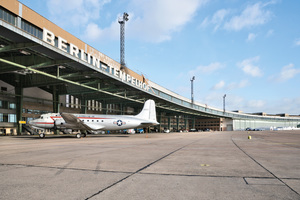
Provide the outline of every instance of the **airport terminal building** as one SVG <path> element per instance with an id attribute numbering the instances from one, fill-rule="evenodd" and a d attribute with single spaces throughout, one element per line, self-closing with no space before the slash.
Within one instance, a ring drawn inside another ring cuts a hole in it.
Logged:
<path id="1" fill-rule="evenodd" d="M 123 68 L 118 62 L 72 35 L 23 4 L 16 0 L 0 0 L 0 133 L 5 134 L 22 134 L 24 126 L 30 120 L 36 118 L 43 113 L 57 112 L 107 114 L 137 114 L 142 108 L 144 102 L 148 99 L 152 99 L 156 102 L 157 110 L 157 118 L 160 125 L 149 129 L 161 132 L 165 129 L 177 131 L 182 130 L 204 130 L 208 129 L 216 131 L 239 130 L 249 127 L 253 128 L 270 127 L 300 127 L 300 116 L 291 116 L 287 114 L 275 115 L 269 115 L 265 113 L 247 114 L 236 112 L 225 111 L 196 102 L 192 102 L 187 98 L 181 96 L 155 83 L 130 69 L 130 66 Z"/>

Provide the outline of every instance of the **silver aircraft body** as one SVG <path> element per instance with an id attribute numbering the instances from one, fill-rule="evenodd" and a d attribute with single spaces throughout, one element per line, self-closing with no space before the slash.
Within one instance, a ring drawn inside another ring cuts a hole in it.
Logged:
<path id="1" fill-rule="evenodd" d="M 152 125 L 158 125 L 159 123 L 157 122 L 156 115 L 155 102 L 152 100 L 147 100 L 144 105 L 142 111 L 137 115 L 109 115 L 87 114 L 53 113 L 43 114 L 37 119 L 35 119 L 29 122 L 30 126 L 37 129 L 46 129 L 73 130 L 87 131 L 114 130 L 119 130 L 128 129 L 141 128 L 148 127 Z M 45 134 L 40 134 L 40 137 L 45 137 Z M 77 137 L 80 137 L 80 134 L 77 134 Z"/>

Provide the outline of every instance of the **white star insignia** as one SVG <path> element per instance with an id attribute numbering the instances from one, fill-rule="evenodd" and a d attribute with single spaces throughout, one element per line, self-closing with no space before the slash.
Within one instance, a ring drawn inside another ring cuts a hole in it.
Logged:
<path id="1" fill-rule="evenodd" d="M 118 120 L 117 123 L 118 126 L 121 126 L 122 125 L 122 121 L 120 120 Z"/>

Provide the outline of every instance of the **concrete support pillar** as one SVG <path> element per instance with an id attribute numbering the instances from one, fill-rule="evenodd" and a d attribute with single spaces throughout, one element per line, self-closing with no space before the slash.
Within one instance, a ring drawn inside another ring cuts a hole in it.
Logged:
<path id="1" fill-rule="evenodd" d="M 122 103 L 120 105 L 120 111 L 121 113 L 119 114 L 124 115 L 123 107 L 124 107 Z"/>
<path id="2" fill-rule="evenodd" d="M 86 96 L 82 96 L 81 101 L 81 114 L 87 114 L 87 101 L 85 97 Z"/>
<path id="3" fill-rule="evenodd" d="M 22 116 L 23 100 L 23 88 L 21 86 L 21 81 L 19 77 L 18 82 L 18 83 L 16 87 L 15 86 L 16 102 L 16 113 L 17 129 L 17 135 L 21 135 L 22 131 L 22 124 L 18 123 L 21 121 L 22 121 Z"/>
<path id="4" fill-rule="evenodd" d="M 52 98 L 53 102 L 53 111 L 54 113 L 58 113 L 60 112 L 59 105 L 59 94 L 58 94 L 56 86 L 53 86 Z"/>
<path id="5" fill-rule="evenodd" d="M 104 102 L 100 105 L 102 105 L 102 111 L 104 114 L 108 114 L 108 111 L 107 104 L 108 103 Z"/>
<path id="6" fill-rule="evenodd" d="M 161 129 L 162 115 L 162 113 L 161 112 L 157 114 L 160 116 L 158 116 L 159 128 L 159 132 L 163 131 Z"/>
<path id="7" fill-rule="evenodd" d="M 179 116 L 177 116 L 176 121 L 176 128 L 178 132 L 179 130 Z"/>
<path id="8" fill-rule="evenodd" d="M 171 132 L 171 118 L 172 117 L 168 116 L 168 128 Z"/>
<path id="9" fill-rule="evenodd" d="M 53 112 L 55 113 L 59 113 L 60 111 L 59 106 L 60 108 L 59 97 L 59 96 L 56 86 L 53 86 L 52 98 L 53 104 Z M 59 134 L 59 130 L 55 130 L 54 133 L 55 134 L 59 135 L 57 134 Z"/>
<path id="10" fill-rule="evenodd" d="M 192 120 L 192 129 L 195 129 L 195 117 L 193 117 Z"/>
<path id="11" fill-rule="evenodd" d="M 184 122 L 185 120 L 184 127 L 185 125 L 185 130 L 187 130 L 189 126 L 188 123 L 188 119 L 185 115 Z"/>

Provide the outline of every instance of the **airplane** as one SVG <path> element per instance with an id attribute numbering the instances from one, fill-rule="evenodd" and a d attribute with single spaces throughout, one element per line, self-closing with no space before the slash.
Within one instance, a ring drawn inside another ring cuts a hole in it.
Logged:
<path id="1" fill-rule="evenodd" d="M 80 138 L 82 133 L 86 137 L 86 131 L 90 131 L 93 132 L 98 131 L 131 129 L 138 128 L 143 128 L 160 124 L 157 122 L 155 104 L 154 100 L 149 99 L 145 102 L 142 110 L 139 114 L 135 115 L 109 115 L 87 114 L 55 113 L 51 113 L 43 114 L 37 119 L 32 120 L 28 122 L 31 127 L 37 129 L 57 129 L 62 130 L 66 133 L 67 132 L 72 132 L 72 130 L 80 130 L 80 133 L 75 134 L 77 138 Z M 39 134 L 39 138 L 44 138 L 46 134 L 43 133 Z"/>

